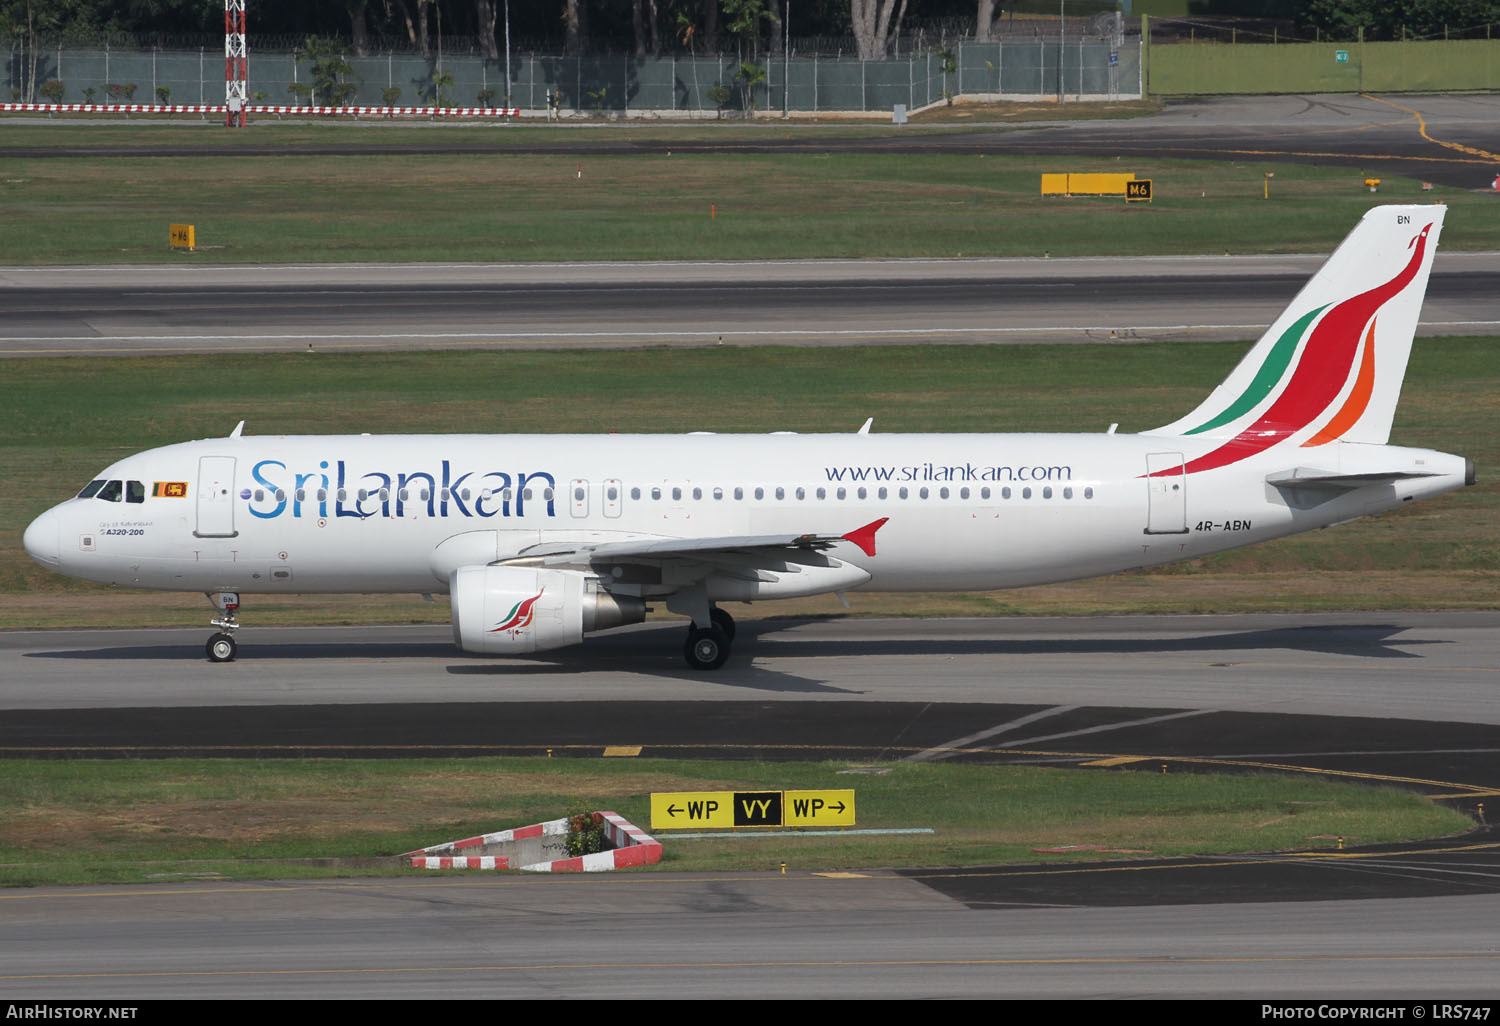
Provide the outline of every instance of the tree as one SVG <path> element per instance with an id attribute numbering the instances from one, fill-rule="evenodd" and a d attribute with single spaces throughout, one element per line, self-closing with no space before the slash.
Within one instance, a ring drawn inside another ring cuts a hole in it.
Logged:
<path id="1" fill-rule="evenodd" d="M 735 76 L 741 81 L 742 95 L 742 104 L 744 112 L 748 115 L 753 114 L 757 107 L 755 96 L 756 89 L 767 81 L 767 70 L 764 65 L 750 61 L 742 61 Z"/>
<path id="2" fill-rule="evenodd" d="M 563 0 L 564 52 L 565 56 L 578 56 L 583 53 L 587 40 L 586 18 L 583 0 Z"/>
<path id="3" fill-rule="evenodd" d="M 492 60 L 500 58 L 500 53 L 495 34 L 498 17 L 496 0 L 475 0 L 474 4 L 478 38 L 481 53 L 484 58 Z"/>
<path id="4" fill-rule="evenodd" d="M 975 42 L 990 42 L 993 38 L 995 15 L 995 0 L 977 0 Z"/>
<path id="5" fill-rule="evenodd" d="M 1309 0 L 1299 9 L 1298 23 L 1303 32 L 1341 39 L 1355 39 L 1362 30 L 1366 38 L 1398 40 L 1404 37 L 1439 37 L 1449 30 L 1456 31 L 1483 25 L 1500 15 L 1494 0 Z"/>
<path id="6" fill-rule="evenodd" d="M 338 40 L 309 36 L 294 51 L 294 61 L 310 61 L 311 85 L 311 104 L 317 106 L 317 97 L 320 93 L 329 105 L 344 106 L 357 94 L 362 78 L 353 72 L 352 66 L 342 54 L 342 44 Z M 351 76 L 358 81 L 349 81 Z"/>
<path id="7" fill-rule="evenodd" d="M 898 33 L 901 20 L 904 15 L 907 0 L 850 0 L 851 19 L 858 55 L 863 60 L 881 59 L 889 55 L 892 44 Z"/>

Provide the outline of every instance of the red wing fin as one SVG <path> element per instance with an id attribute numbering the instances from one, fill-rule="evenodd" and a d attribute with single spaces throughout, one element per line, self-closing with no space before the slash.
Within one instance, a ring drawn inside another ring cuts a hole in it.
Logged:
<path id="1" fill-rule="evenodd" d="M 889 521 L 888 516 L 879 519 L 842 536 L 843 540 L 849 541 L 857 546 L 867 555 L 872 557 L 876 555 L 875 544 L 875 536 L 877 531 Z"/>

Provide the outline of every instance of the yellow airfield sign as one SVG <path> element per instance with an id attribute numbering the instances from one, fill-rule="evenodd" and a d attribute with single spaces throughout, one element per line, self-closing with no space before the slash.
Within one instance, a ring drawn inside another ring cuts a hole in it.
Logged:
<path id="1" fill-rule="evenodd" d="M 852 826 L 854 822 L 854 790 L 814 791 L 813 790 L 736 792 L 720 791 L 657 793 L 651 794 L 651 825 L 653 830 L 672 829 L 727 829 L 749 827 L 823 827 Z"/>
<path id="2" fill-rule="evenodd" d="M 818 791 L 804 790 L 784 792 L 784 825 L 791 827 L 820 827 L 853 826 L 855 822 L 854 790 L 836 790 Z"/>
<path id="3" fill-rule="evenodd" d="M 195 229 L 193 225 L 179 224 L 169 224 L 169 240 L 171 248 L 185 248 L 190 250 L 195 249 Z"/>

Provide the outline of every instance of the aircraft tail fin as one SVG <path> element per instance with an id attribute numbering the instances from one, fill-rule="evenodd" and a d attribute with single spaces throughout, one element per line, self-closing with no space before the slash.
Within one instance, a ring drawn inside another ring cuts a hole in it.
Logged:
<path id="1" fill-rule="evenodd" d="M 1187 469 L 1204 470 L 1225 465 L 1284 442 L 1311 449 L 1337 440 L 1381 444 L 1388 439 L 1446 208 L 1441 205 L 1386 205 L 1371 209 L 1232 372 L 1194 412 L 1148 434 L 1199 435 L 1225 442 Z"/>

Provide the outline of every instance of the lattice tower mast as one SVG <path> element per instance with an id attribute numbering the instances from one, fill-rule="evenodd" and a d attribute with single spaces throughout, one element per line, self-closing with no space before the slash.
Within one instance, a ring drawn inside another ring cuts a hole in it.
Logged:
<path id="1" fill-rule="evenodd" d="M 225 0 L 226 112 L 226 125 L 230 127 L 245 127 L 247 98 L 246 15 L 246 0 Z"/>

